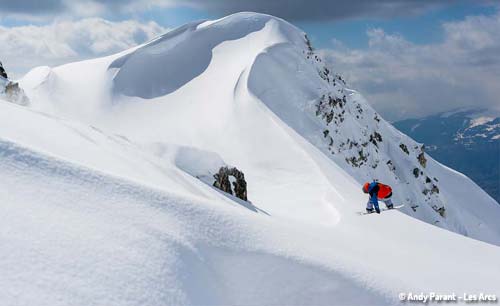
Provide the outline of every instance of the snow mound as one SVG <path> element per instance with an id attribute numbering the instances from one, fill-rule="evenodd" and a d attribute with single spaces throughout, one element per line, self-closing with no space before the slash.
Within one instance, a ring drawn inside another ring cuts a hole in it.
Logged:
<path id="1" fill-rule="evenodd" d="M 119 69 L 114 78 L 114 93 L 149 99 L 170 94 L 200 75 L 207 69 L 211 62 L 214 48 L 224 42 L 238 40 L 252 33 L 262 30 L 267 22 L 277 20 L 271 16 L 248 13 L 239 13 L 201 27 L 201 21 L 188 24 L 170 32 L 160 37 L 140 48 L 117 59 L 111 63 L 110 68 Z M 291 29 L 291 25 L 281 22 L 281 23 Z M 301 41 L 301 37 L 293 37 L 293 39 Z M 297 36 L 296 32 L 289 31 Z M 146 76 L 140 72 L 146 72 Z"/>

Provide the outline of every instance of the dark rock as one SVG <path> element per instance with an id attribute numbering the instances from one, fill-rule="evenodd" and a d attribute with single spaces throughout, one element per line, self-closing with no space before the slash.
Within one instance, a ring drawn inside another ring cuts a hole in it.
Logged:
<path id="1" fill-rule="evenodd" d="M 434 184 L 432 185 L 431 194 L 438 193 L 440 192 L 439 188 L 435 185 Z"/>
<path id="2" fill-rule="evenodd" d="M 382 142 L 382 137 L 380 133 L 379 135 L 379 133 L 375 131 L 374 133 L 370 135 L 369 141 L 373 143 L 374 145 L 378 147 L 378 142 Z"/>
<path id="3" fill-rule="evenodd" d="M 247 184 L 245 180 L 243 172 L 239 171 L 236 167 L 229 168 L 225 166 L 219 169 L 218 173 L 214 175 L 215 181 L 213 184 L 213 186 L 225 192 L 235 196 L 247 202 Z M 232 187 L 230 177 L 231 175 L 235 180 Z"/>
<path id="4" fill-rule="evenodd" d="M 359 167 L 366 163 L 368 159 L 368 155 L 365 155 L 364 151 L 363 150 L 359 150 L 358 153 L 358 157 L 354 156 L 345 159 L 348 164 L 350 164 L 355 167 Z M 357 147 L 357 144 L 356 145 Z M 375 167 L 376 169 L 376 166 Z"/>
<path id="5" fill-rule="evenodd" d="M 17 82 L 13 82 L 8 79 L 8 76 L 0 61 L 0 77 L 6 80 L 1 83 L 6 86 L 0 90 L 0 94 L 5 97 L 7 101 L 21 105 L 27 105 L 29 102 L 29 100 L 22 89 Z"/>
<path id="6" fill-rule="evenodd" d="M 404 144 L 400 144 L 400 146 L 399 146 L 403 152 L 404 152 L 408 155 L 409 155 L 409 151 L 406 145 Z"/>
<path id="7" fill-rule="evenodd" d="M 308 55 L 312 55 L 312 54 L 314 50 L 312 46 L 311 42 L 308 36 L 306 35 L 304 35 L 306 43 L 306 44 L 308 51 Z"/>
<path id="8" fill-rule="evenodd" d="M 17 82 L 8 82 L 6 86 L 5 87 L 5 95 L 8 101 L 21 105 L 28 105 L 29 101 L 29 100 L 22 89 Z"/>
<path id="9" fill-rule="evenodd" d="M 425 157 L 425 148 L 423 144 L 420 149 L 421 151 L 417 158 L 421 166 L 425 168 L 426 166 L 427 159 Z"/>
<path id="10" fill-rule="evenodd" d="M 226 167 L 221 167 L 218 173 L 214 175 L 215 180 L 213 184 L 213 186 L 227 193 L 232 194 L 233 194 L 231 186 L 231 183 L 229 179 L 229 173 L 228 175 L 229 169 Z"/>
<path id="11" fill-rule="evenodd" d="M 6 79 L 8 79 L 8 76 L 4 68 L 3 67 L 2 63 L 0 61 L 0 76 Z"/>
<path id="12" fill-rule="evenodd" d="M 419 172 L 420 172 L 418 168 L 414 168 L 413 171 L 413 176 L 414 174 L 415 178 L 418 178 L 419 174 Z"/>
<path id="13" fill-rule="evenodd" d="M 444 218 L 445 216 L 446 210 L 444 206 L 440 207 L 434 206 L 432 207 L 438 214 L 439 212 L 440 216 Z"/>
<path id="14" fill-rule="evenodd" d="M 332 111 L 330 114 L 329 112 L 326 116 L 326 118 L 327 126 L 333 119 L 333 117 L 334 115 Z"/>
<path id="15" fill-rule="evenodd" d="M 394 172 L 396 169 L 394 165 L 391 160 L 390 160 L 386 163 L 390 171 Z"/>

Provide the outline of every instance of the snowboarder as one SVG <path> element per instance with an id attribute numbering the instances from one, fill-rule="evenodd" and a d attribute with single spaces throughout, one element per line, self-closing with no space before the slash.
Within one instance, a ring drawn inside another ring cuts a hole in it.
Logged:
<path id="1" fill-rule="evenodd" d="M 365 194 L 369 194 L 369 198 L 366 210 L 368 213 L 372 213 L 374 210 L 378 213 L 380 213 L 378 202 L 379 200 L 384 202 L 388 210 L 389 209 L 393 209 L 394 207 L 392 202 L 390 198 L 392 197 L 392 189 L 390 186 L 382 184 L 376 181 L 371 182 L 373 183 L 368 183 L 368 182 L 364 184 L 362 189 Z"/>

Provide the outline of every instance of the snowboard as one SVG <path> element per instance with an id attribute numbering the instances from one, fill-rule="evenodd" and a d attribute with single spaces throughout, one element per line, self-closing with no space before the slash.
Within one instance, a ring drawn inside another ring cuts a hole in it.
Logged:
<path id="1" fill-rule="evenodd" d="M 396 205 L 398 206 L 394 206 L 392 209 L 388 209 L 385 207 L 380 209 L 381 213 L 385 211 L 398 209 L 404 207 L 404 205 Z M 360 215 L 377 214 L 375 210 L 372 212 L 368 212 L 366 211 L 362 212 L 358 212 L 359 216 Z"/>

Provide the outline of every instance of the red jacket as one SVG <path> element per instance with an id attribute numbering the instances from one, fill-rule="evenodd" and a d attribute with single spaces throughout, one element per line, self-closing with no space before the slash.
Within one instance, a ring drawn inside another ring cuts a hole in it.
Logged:
<path id="1" fill-rule="evenodd" d="M 381 199 L 387 198 L 391 196 L 392 194 L 392 189 L 390 186 L 379 183 L 378 182 L 379 189 L 377 195 L 378 198 Z"/>
<path id="2" fill-rule="evenodd" d="M 371 197 L 372 196 L 376 194 L 376 198 L 381 199 L 389 198 L 392 194 L 392 189 L 390 186 L 376 182 L 372 182 L 371 184 L 369 183 L 365 183 L 363 187 L 363 190 L 367 193 L 369 193 Z"/>

